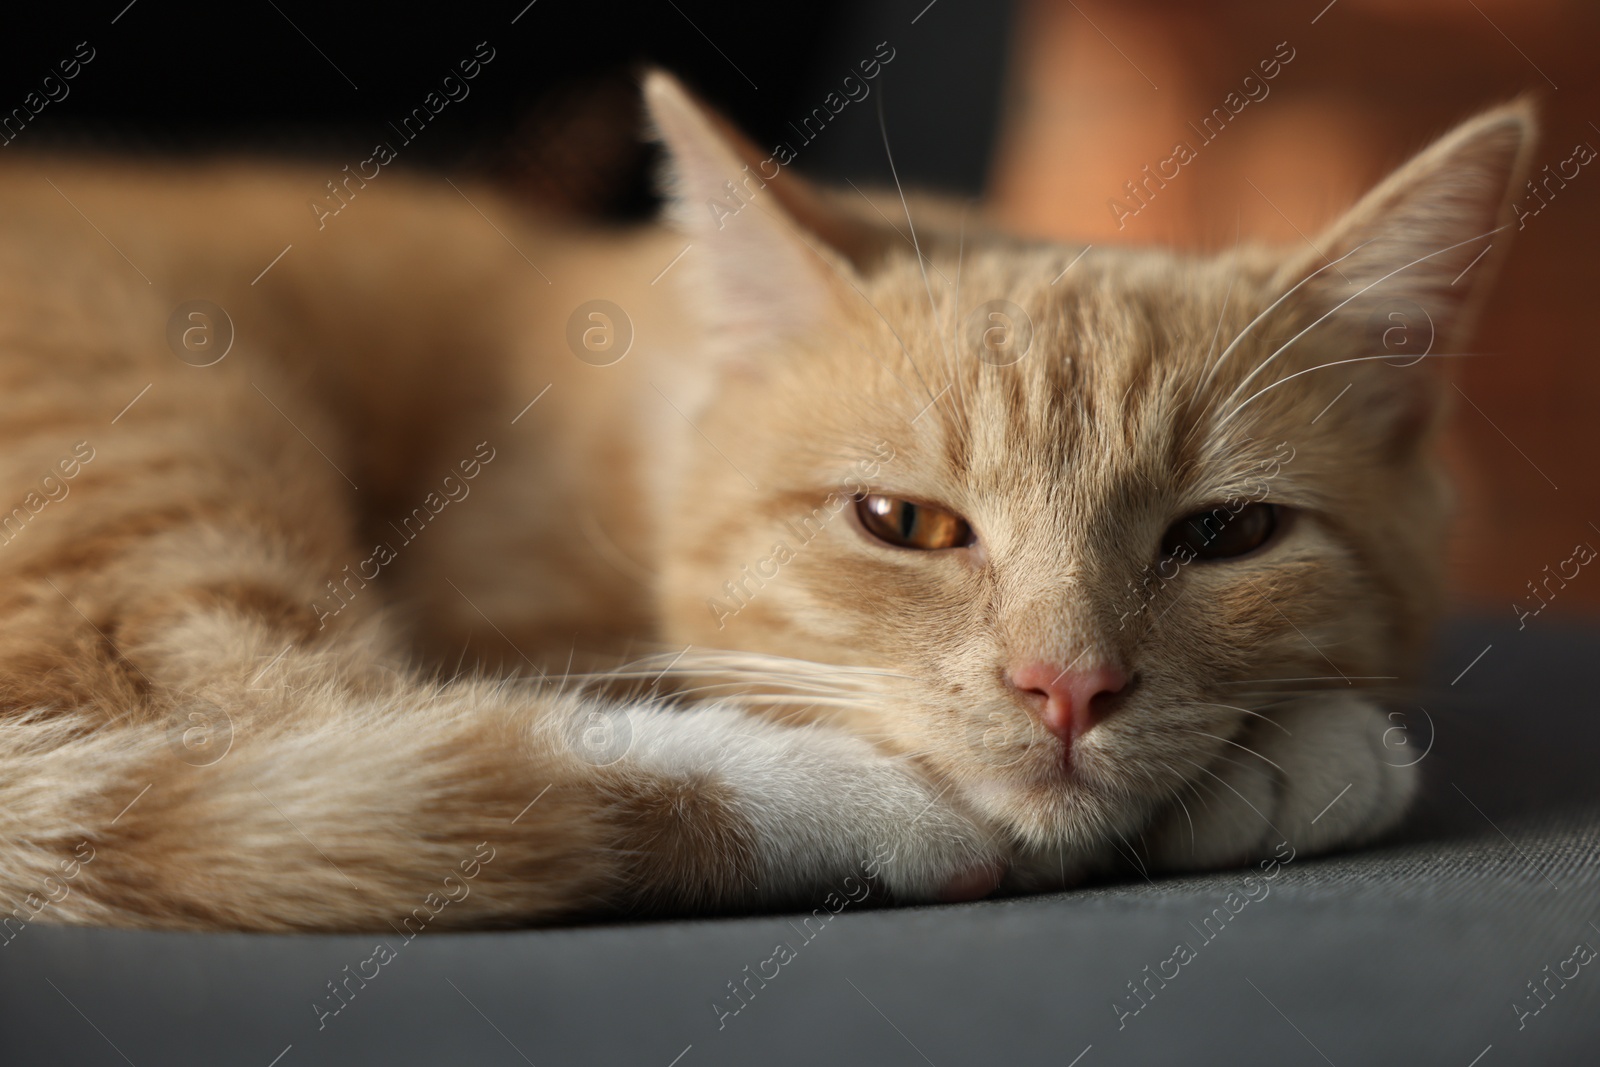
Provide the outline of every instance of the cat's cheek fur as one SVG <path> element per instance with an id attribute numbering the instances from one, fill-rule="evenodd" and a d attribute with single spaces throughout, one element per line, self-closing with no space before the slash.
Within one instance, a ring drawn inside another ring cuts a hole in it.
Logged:
<path id="1" fill-rule="evenodd" d="M 691 786 L 697 804 L 713 803 L 717 811 L 702 811 L 700 841 L 712 851 L 730 847 L 730 855 L 688 856 L 689 868 L 659 872 L 646 881 L 680 885 L 689 896 L 698 870 L 736 871 L 741 882 L 729 886 L 732 897 L 773 905 L 817 900 L 852 877 L 873 879 L 897 901 L 941 900 L 971 884 L 977 872 L 998 871 L 1008 863 L 1007 846 L 971 817 L 959 810 L 907 762 L 883 755 L 863 739 L 827 729 L 776 726 L 732 709 L 708 708 L 686 713 L 632 711 L 629 769 L 649 784 L 632 795 L 660 794 L 666 782 Z"/>
<path id="2" fill-rule="evenodd" d="M 1286 841 L 1301 855 L 1363 844 L 1396 826 L 1415 794 L 1419 774 L 1406 753 L 1386 749 L 1383 733 L 1392 725 L 1378 706 L 1358 697 L 1340 695 L 1303 702 L 1273 715 L 1273 723 L 1254 722 L 1242 740 L 1258 755 L 1231 749 L 1147 834 L 1150 863 L 1154 869 L 1173 870 L 1232 866 L 1271 855 L 1276 844 Z"/>

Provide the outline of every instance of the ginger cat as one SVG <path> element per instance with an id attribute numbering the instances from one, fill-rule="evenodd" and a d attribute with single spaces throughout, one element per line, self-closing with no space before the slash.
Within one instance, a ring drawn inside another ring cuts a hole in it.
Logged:
<path id="1" fill-rule="evenodd" d="M 181 167 L 23 159 L 0 169 L 0 508 L 0 937 L 38 921 L 213 929 L 416 929 L 557 921 L 576 916 L 810 905 L 863 869 L 885 898 L 914 902 L 1065 885 L 1123 862 L 1174 871 L 1358 844 L 1397 822 L 1416 776 L 1384 747 L 1381 694 L 1411 670 L 1436 607 L 1448 494 L 1433 447 L 1443 405 L 1436 357 L 1456 352 L 1505 240 L 1506 206 L 1534 136 L 1525 105 L 1472 119 L 1399 170 L 1309 248 L 1194 256 L 1018 241 L 931 201 L 889 226 L 858 200 L 815 188 L 746 143 L 659 72 L 644 87 L 669 163 L 674 229 L 580 233 L 524 214 L 490 190 L 407 176 L 335 177 L 343 207 L 333 218 L 305 210 L 330 184 L 321 170 L 232 163 Z M 1428 360 L 1397 359 L 1379 339 L 1395 302 L 1430 315 L 1439 337 Z"/>

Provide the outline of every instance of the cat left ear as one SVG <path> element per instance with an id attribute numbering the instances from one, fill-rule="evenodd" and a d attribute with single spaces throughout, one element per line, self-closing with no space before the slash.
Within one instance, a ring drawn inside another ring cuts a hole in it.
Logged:
<path id="1" fill-rule="evenodd" d="M 667 152 L 666 190 L 671 218 L 692 240 L 694 262 L 684 265 L 698 275 L 699 304 L 717 339 L 747 360 L 763 344 L 814 332 L 850 307 L 852 268 L 846 256 L 858 236 L 841 213 L 832 212 L 816 192 L 783 167 L 793 159 L 757 151 L 725 121 L 697 101 L 674 77 L 653 70 L 644 81 L 644 95 L 650 117 Z"/>
<path id="2" fill-rule="evenodd" d="M 1518 223 L 1510 209 L 1511 192 L 1525 174 L 1536 131 L 1532 106 L 1525 99 L 1487 112 L 1461 125 L 1395 172 L 1317 240 L 1318 253 L 1285 266 L 1278 279 L 1283 290 L 1316 272 L 1300 290 L 1316 314 L 1336 312 L 1345 322 L 1368 322 L 1380 342 L 1394 323 L 1404 322 L 1407 331 L 1424 330 L 1434 352 L 1450 352 L 1469 335 L 1484 290 Z"/>

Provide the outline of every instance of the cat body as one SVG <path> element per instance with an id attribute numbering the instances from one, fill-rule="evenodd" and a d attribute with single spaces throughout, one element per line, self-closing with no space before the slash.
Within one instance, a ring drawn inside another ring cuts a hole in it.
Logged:
<path id="1" fill-rule="evenodd" d="M 658 910 L 734 909 L 810 902 L 862 875 L 892 899 L 924 900 L 1063 885 L 1121 862 L 1168 871 L 1359 843 L 1395 823 L 1416 773 L 1383 747 L 1388 720 L 1373 691 L 1411 672 L 1437 605 L 1447 490 L 1430 446 L 1442 411 L 1433 365 L 1402 367 L 1370 334 L 1398 299 L 1428 309 L 1444 344 L 1462 336 L 1493 259 L 1480 263 L 1532 138 L 1525 108 L 1500 109 L 1464 126 L 1382 186 L 1310 251 L 1239 250 L 1209 259 L 1020 242 L 942 204 L 908 212 L 900 231 L 865 205 L 778 174 L 665 75 L 650 76 L 646 99 L 672 162 L 675 226 L 593 233 L 534 218 L 488 189 L 386 173 L 354 190 L 336 217 L 307 210 L 329 179 L 314 168 L 15 162 L 0 171 L 0 436 L 0 501 L 16 501 L 0 539 L 0 885 L 7 941 L 30 920 L 257 930 L 477 926 Z M 1272 527 L 1257 546 L 1211 559 L 1251 521 Z M 453 872 L 465 895 L 436 907 L 440 872 Z"/>

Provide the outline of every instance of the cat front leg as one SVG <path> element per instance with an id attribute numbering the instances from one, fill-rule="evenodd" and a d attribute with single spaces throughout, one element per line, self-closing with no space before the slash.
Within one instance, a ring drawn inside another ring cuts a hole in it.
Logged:
<path id="1" fill-rule="evenodd" d="M 785 728 L 729 708 L 705 707 L 681 711 L 635 707 L 604 712 L 603 721 L 589 720 L 595 736 L 619 738 L 601 758 L 616 761 L 605 769 L 610 819 L 628 856 L 625 895 L 639 905 L 679 910 L 753 904 L 771 906 L 820 902 L 830 894 L 857 900 L 855 887 L 874 883 L 898 902 L 965 899 L 986 894 L 997 885 L 1008 860 L 1008 847 L 909 763 L 882 754 L 861 738 L 819 727 Z"/>
<path id="2" fill-rule="evenodd" d="M 1308 699 L 1269 714 L 1268 720 L 1253 719 L 1234 745 L 1215 759 L 1145 835 L 1152 866 L 1170 871 L 1236 865 L 1272 855 L 1276 845 L 1286 841 L 1301 855 L 1365 843 L 1393 827 L 1404 813 L 1416 790 L 1415 753 L 1386 743 L 1396 727 L 1382 708 L 1358 696 L 1335 695 Z"/>

